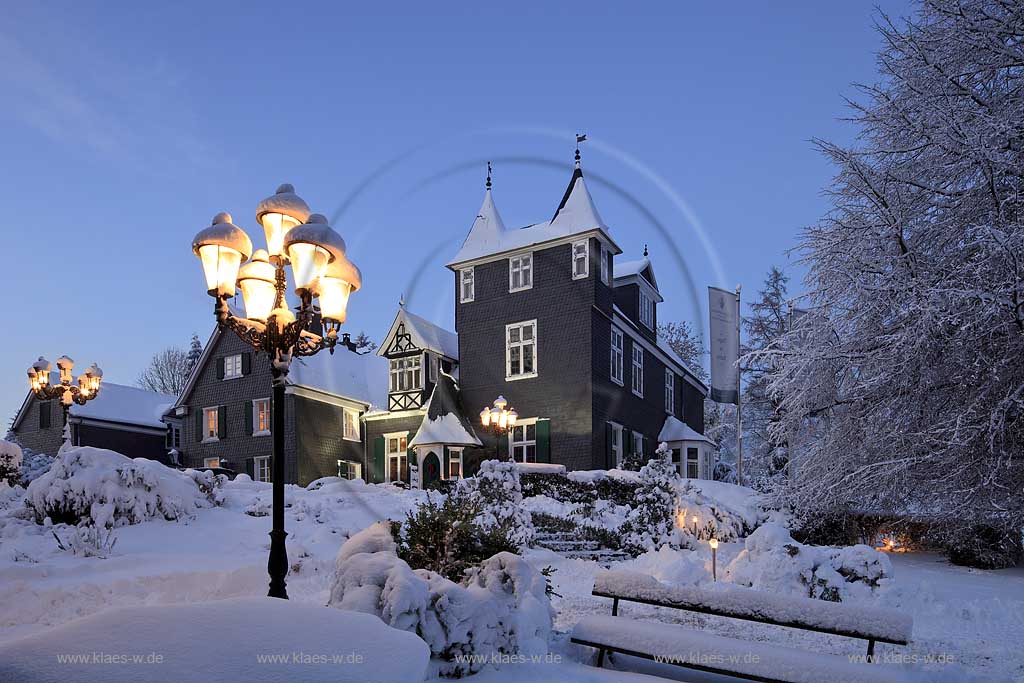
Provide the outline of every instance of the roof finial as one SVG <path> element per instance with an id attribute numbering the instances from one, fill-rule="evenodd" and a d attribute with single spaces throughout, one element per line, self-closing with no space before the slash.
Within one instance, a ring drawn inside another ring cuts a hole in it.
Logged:
<path id="1" fill-rule="evenodd" d="M 492 172 L 491 162 L 488 160 L 487 165 L 486 190 L 491 190 L 492 184 L 491 176 Z"/>
<path id="2" fill-rule="evenodd" d="M 404 292 L 400 295 L 400 299 L 399 304 L 400 308 L 404 308 L 405 306 L 405 299 Z"/>
<path id="3" fill-rule="evenodd" d="M 644 258 L 648 256 L 648 245 L 645 243 L 643 254 Z"/>
<path id="4" fill-rule="evenodd" d="M 586 134 L 576 134 L 576 142 L 577 144 L 575 152 L 575 165 L 578 169 L 580 167 L 581 161 L 580 143 L 581 143 L 587 140 Z"/>

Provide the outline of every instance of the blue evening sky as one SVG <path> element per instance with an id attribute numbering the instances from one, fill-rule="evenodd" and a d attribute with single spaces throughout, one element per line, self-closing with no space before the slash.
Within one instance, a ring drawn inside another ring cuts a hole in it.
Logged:
<path id="1" fill-rule="evenodd" d="M 689 320 L 703 328 L 707 284 L 755 292 L 771 263 L 801 274 L 785 252 L 827 206 L 821 194 L 833 172 L 809 139 L 852 140 L 843 97 L 855 95 L 851 82 L 875 81 L 874 2 L 610 3 L 443 3 L 176 2 L 172 3 L 6 3 L 0 31 L 0 183 L 6 256 L 0 275 L 9 310 L 0 359 L 0 415 L 12 416 L 25 395 L 25 369 L 39 354 L 100 363 L 110 381 L 131 384 L 151 354 L 168 345 L 186 346 L 193 331 L 205 341 L 213 326 L 212 307 L 189 241 L 219 211 L 227 209 L 261 246 L 254 219 L 255 203 L 289 181 L 315 210 L 330 216 L 364 275 L 364 289 L 352 298 L 347 329 L 381 338 L 404 291 L 411 309 L 446 326 L 453 326 L 453 278 L 442 264 L 457 250 L 482 200 L 485 160 L 495 160 L 495 199 L 508 227 L 550 219 L 570 176 L 575 131 L 587 132 L 583 165 L 596 205 L 629 259 L 648 243 L 664 296 L 660 319 Z M 881 1 L 882 10 L 898 16 L 910 11 L 904 1 Z"/>

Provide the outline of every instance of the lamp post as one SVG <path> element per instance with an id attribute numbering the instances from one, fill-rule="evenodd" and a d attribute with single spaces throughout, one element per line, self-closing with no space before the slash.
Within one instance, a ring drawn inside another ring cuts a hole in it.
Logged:
<path id="1" fill-rule="evenodd" d="M 282 184 L 273 195 L 259 202 L 255 218 L 264 230 L 267 248 L 253 251 L 250 239 L 227 212 L 216 214 L 211 225 L 197 233 L 191 247 L 202 262 L 208 293 L 216 299 L 214 312 L 219 328 L 231 330 L 254 349 L 269 355 L 272 375 L 272 477 L 273 507 L 270 555 L 268 559 L 269 596 L 287 599 L 285 578 L 288 567 L 284 523 L 284 395 L 292 356 L 311 356 L 326 348 L 333 354 L 341 325 L 345 322 L 349 295 L 361 287 L 361 273 L 347 256 L 345 242 L 321 214 L 314 214 L 289 184 Z M 299 305 L 294 313 L 285 301 L 288 283 L 285 267 L 290 266 Z M 242 293 L 246 317 L 235 316 L 226 300 L 235 296 L 236 286 Z M 313 324 L 318 312 L 323 323 L 323 335 L 313 330 Z"/>
<path id="2" fill-rule="evenodd" d="M 98 395 L 102 381 L 103 372 L 95 363 L 78 376 L 78 385 L 72 385 L 73 360 L 67 356 L 61 356 L 57 361 L 59 376 L 59 384 L 51 384 L 50 377 L 52 367 L 49 361 L 41 356 L 28 370 L 30 389 L 39 400 L 43 401 L 59 397 L 63 415 L 61 452 L 71 447 L 69 420 L 69 411 L 72 404 L 84 405 Z"/>
<path id="3" fill-rule="evenodd" d="M 481 424 L 483 428 L 494 432 L 496 445 L 496 456 L 500 447 L 500 439 L 514 428 L 519 415 L 514 408 L 505 409 L 509 402 L 500 394 L 491 407 L 485 407 L 480 414 Z M 511 451 L 508 459 L 513 460 Z"/>
<path id="4" fill-rule="evenodd" d="M 717 556 L 718 540 L 715 538 L 710 538 L 709 543 L 712 553 L 713 579 L 717 583 L 717 569 L 716 567 L 717 561 L 716 554 Z"/>

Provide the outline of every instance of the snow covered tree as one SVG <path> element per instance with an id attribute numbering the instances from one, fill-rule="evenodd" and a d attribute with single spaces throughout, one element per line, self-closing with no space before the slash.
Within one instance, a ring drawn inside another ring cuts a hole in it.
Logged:
<path id="1" fill-rule="evenodd" d="M 190 347 L 187 353 L 188 372 L 190 373 L 196 366 L 201 358 L 203 351 L 203 346 L 197 334 L 193 334 L 190 343 Z"/>
<path id="2" fill-rule="evenodd" d="M 360 331 L 353 341 L 356 347 L 357 351 L 364 352 L 364 353 L 376 350 L 378 346 L 376 342 L 371 339 L 364 331 Z"/>
<path id="3" fill-rule="evenodd" d="M 177 396 L 185 387 L 191 368 L 188 352 L 176 347 L 168 347 L 153 356 L 149 364 L 139 375 L 136 382 L 137 386 L 147 390 Z"/>
<path id="4" fill-rule="evenodd" d="M 778 360 L 773 356 L 761 356 L 756 353 L 770 347 L 786 333 L 789 323 L 789 312 L 787 302 L 787 285 L 789 278 L 777 267 L 771 266 L 756 300 L 749 304 L 749 315 L 742 318 L 742 325 L 745 336 L 741 364 L 746 382 L 743 389 L 743 415 L 745 470 L 758 488 L 765 488 L 768 482 L 784 474 L 788 460 L 787 441 L 781 436 L 785 430 L 770 428 L 782 419 L 779 396 L 768 389 L 777 370 Z"/>
<path id="5" fill-rule="evenodd" d="M 464 496 L 470 505 L 480 509 L 474 521 L 486 532 L 495 530 L 511 541 L 517 549 L 527 548 L 532 542 L 535 532 L 529 512 L 522 507 L 522 491 L 516 463 L 493 460 L 482 461 L 476 476 L 459 480 L 456 491 L 457 496 Z"/>
<path id="6" fill-rule="evenodd" d="M 666 322 L 658 324 L 658 335 L 701 380 L 707 380 L 707 373 L 703 366 L 703 357 L 707 352 L 703 345 L 703 341 L 693 330 L 689 322 Z"/>
<path id="7" fill-rule="evenodd" d="M 680 478 L 671 461 L 671 452 L 666 443 L 661 443 L 656 451 L 654 456 L 640 471 L 640 485 L 636 491 L 635 501 L 620 530 L 623 549 L 637 556 L 650 549 L 655 549 L 672 540 L 676 502 L 676 485 Z"/>
<path id="8" fill-rule="evenodd" d="M 1024 180 L 1024 11 L 1019 3 L 990 0 L 925 0 L 914 18 L 898 24 L 882 16 L 877 28 L 884 42 L 879 57 L 880 84 L 860 87 L 864 101 L 851 104 L 861 131 L 854 149 L 819 141 L 819 147 L 839 168 L 830 190 L 831 211 L 801 236 L 811 309 L 798 326 L 759 357 L 779 365 L 768 390 L 778 392 L 786 419 L 778 432 L 814 431 L 793 454 L 795 481 L 789 496 L 804 509 L 838 508 L 847 503 L 875 509 L 923 511 L 952 520 L 984 520 L 1017 535 L 1024 521 L 1024 317 L 1024 227 L 1022 223 Z"/>

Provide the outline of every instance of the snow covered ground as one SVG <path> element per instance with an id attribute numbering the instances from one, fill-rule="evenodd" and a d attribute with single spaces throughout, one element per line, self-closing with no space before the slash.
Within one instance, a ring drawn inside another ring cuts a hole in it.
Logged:
<path id="1" fill-rule="evenodd" d="M 242 478 L 225 486 L 221 506 L 197 508 L 188 518 L 177 521 L 158 519 L 113 529 L 117 541 L 107 559 L 77 556 L 59 549 L 50 529 L 18 513 L 25 503 L 20 489 L 0 489 L 0 648 L 59 641 L 66 634 L 82 631 L 73 621 L 114 608 L 194 604 L 217 608 L 217 601 L 266 595 L 271 488 Z M 914 639 L 908 648 L 880 646 L 879 652 L 917 656 L 934 672 L 964 670 L 987 680 L 1024 680 L 1024 659 L 1019 648 L 1024 639 L 1024 568 L 985 572 L 951 566 L 940 557 L 926 554 L 891 554 L 895 581 L 876 593 L 851 597 L 861 603 L 894 607 L 914 617 Z M 288 550 L 292 571 L 288 578 L 288 593 L 296 605 L 326 606 L 335 557 L 344 539 L 381 519 L 400 519 L 427 493 L 328 478 L 315 490 L 287 487 Z M 586 664 L 589 653 L 569 643 L 566 633 L 585 614 L 608 614 L 611 601 L 590 596 L 595 574 L 602 569 L 595 562 L 566 558 L 544 549 L 527 550 L 525 557 L 535 568 L 554 567 L 555 636 L 549 655 L 537 662 L 510 663 L 488 668 L 466 680 L 490 683 L 549 680 L 582 681 L 651 681 L 649 676 L 596 669 Z M 625 603 L 623 615 L 679 623 L 724 635 L 842 654 L 863 654 L 863 642 Z M 710 574 L 710 554 L 705 551 L 675 551 L 664 549 L 614 567 L 651 574 L 666 582 L 684 583 Z M 199 637 L 192 640 L 193 667 L 200 672 L 204 662 L 214 662 L 223 648 L 264 649 L 260 639 L 275 637 L 267 632 L 261 638 Z M 714 676 L 630 660 L 629 668 L 682 680 L 712 681 Z M 719 572 L 743 550 L 743 542 L 722 543 L 718 551 Z M 703 485 L 708 496 L 729 485 Z M 310 633 L 310 643 L 322 643 L 321 634 Z M 739 493 L 732 489 L 717 492 L 723 498 Z M 728 502 L 737 509 L 744 505 L 741 497 Z M 309 625 L 301 618 L 290 623 Z M 15 641 L 35 636 L 41 640 Z"/>

